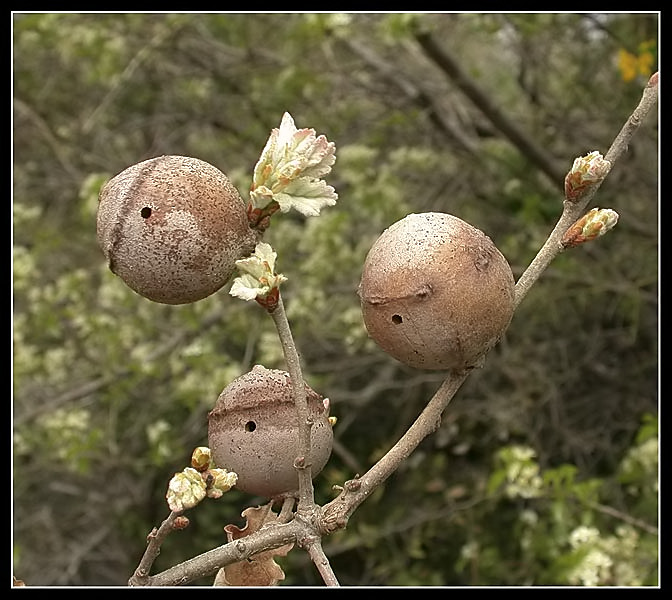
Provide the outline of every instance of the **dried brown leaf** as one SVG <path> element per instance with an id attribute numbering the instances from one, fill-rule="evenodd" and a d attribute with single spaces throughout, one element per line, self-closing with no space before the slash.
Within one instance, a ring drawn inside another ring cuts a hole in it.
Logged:
<path id="1" fill-rule="evenodd" d="M 219 570 L 215 578 L 214 586 L 273 586 L 285 578 L 284 570 L 273 560 L 277 556 L 285 556 L 292 548 L 294 544 L 287 544 L 280 547 L 253 555 L 248 559 L 226 566 Z M 242 516 L 246 519 L 246 524 L 242 529 L 231 523 L 224 527 L 229 542 L 251 535 L 266 525 L 271 524 L 277 521 L 277 516 L 271 509 L 271 504 L 258 507 L 249 507 L 242 512 Z"/>

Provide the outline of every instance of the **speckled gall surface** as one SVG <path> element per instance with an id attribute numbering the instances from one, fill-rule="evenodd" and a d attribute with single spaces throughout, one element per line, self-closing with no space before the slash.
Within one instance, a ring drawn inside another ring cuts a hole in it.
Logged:
<path id="1" fill-rule="evenodd" d="M 497 343 L 513 317 L 515 283 L 509 264 L 488 236 L 478 229 L 450 214 L 432 212 L 408 215 L 385 230 L 372 246 L 366 258 L 359 289 L 363 317 L 368 333 L 383 350 L 398 360 L 415 368 L 440 370 L 470 368 Z"/>
<path id="2" fill-rule="evenodd" d="M 154 301 L 169 304 L 180 304 L 200 300 L 220 289 L 233 274 L 236 260 L 250 254 L 254 250 L 255 236 L 248 224 L 245 204 L 236 189 L 222 172 L 210 164 L 195 158 L 180 156 L 161 156 L 131 166 L 110 180 L 100 192 L 97 222 L 98 240 L 111 270 L 125 281 L 133 290 Z"/>
<path id="3" fill-rule="evenodd" d="M 297 420 L 290 377 L 286 372 L 255 365 L 251 371 L 235 379 L 223 390 L 208 417 L 208 442 L 216 466 L 236 472 L 238 476 L 237 488 L 251 494 L 271 498 L 286 492 L 294 491 L 298 486 L 298 477 L 294 462 L 299 454 Z M 329 459 L 332 450 L 333 434 L 328 418 L 329 411 L 321 396 L 306 385 L 309 413 L 313 421 L 311 432 L 312 460 L 311 466 L 313 478 L 320 473 Z"/>

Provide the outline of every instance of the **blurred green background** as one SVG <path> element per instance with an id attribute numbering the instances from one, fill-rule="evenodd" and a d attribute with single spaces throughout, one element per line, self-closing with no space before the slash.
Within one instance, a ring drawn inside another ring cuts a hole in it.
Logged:
<path id="1" fill-rule="evenodd" d="M 520 276 L 562 212 L 562 178 L 576 156 L 607 149 L 640 98 L 648 77 L 657 69 L 658 14 L 614 14 L 36 14 L 13 13 L 13 573 L 29 585 L 125 585 L 144 551 L 146 534 L 169 514 L 164 498 L 169 477 L 187 465 L 193 447 L 207 444 L 207 415 L 222 388 L 253 365 L 284 367 L 273 325 L 258 306 L 231 298 L 227 288 L 195 305 L 158 305 L 134 293 L 107 269 L 96 239 L 97 194 L 103 182 L 133 163 L 162 154 L 184 154 L 207 160 L 226 173 L 246 197 L 254 165 L 270 132 L 287 110 L 299 127 L 312 127 L 337 144 L 337 161 L 327 181 L 339 192 L 339 203 L 315 218 L 279 214 L 264 238 L 278 251 L 278 270 L 289 278 L 282 291 L 308 383 L 331 401 L 337 421 L 333 457 L 315 482 L 320 504 L 335 496 L 331 487 L 366 471 L 404 432 L 439 385 L 442 373 L 411 370 L 383 354 L 368 338 L 362 323 L 356 291 L 365 253 L 384 228 L 410 212 L 444 210 L 487 232 Z M 354 515 L 345 530 L 323 540 L 341 585 L 653 585 L 657 584 L 658 234 L 658 108 L 647 119 L 595 198 L 596 206 L 617 210 L 621 221 L 610 235 L 559 256 L 521 305 L 503 341 L 457 393 L 438 429 Z M 191 527 L 169 537 L 154 568 L 158 571 L 225 542 L 225 524 L 241 524 L 241 511 L 262 501 L 235 490 L 190 511 Z M 538 148 L 531 156 L 483 112 L 417 39 L 422 30 L 463 70 L 462 81 L 479 88 L 492 106 Z M 320 585 L 319 577 L 302 550 L 278 559 L 286 574 L 285 585 Z"/>

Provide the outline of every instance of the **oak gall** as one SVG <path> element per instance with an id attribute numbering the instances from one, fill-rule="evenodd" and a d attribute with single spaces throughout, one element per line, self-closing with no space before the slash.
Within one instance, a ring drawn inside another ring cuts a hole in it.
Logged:
<path id="1" fill-rule="evenodd" d="M 236 487 L 244 492 L 269 498 L 296 491 L 298 487 L 298 476 L 295 462 L 301 458 L 306 465 L 310 459 L 312 477 L 318 475 L 326 464 L 330 456 L 333 442 L 333 433 L 329 418 L 329 406 L 320 395 L 305 384 L 309 414 L 312 421 L 311 436 L 311 454 L 309 458 L 299 456 L 299 439 L 297 415 L 294 403 L 293 387 L 288 373 L 255 365 L 251 371 L 233 380 L 221 393 L 214 408 L 208 415 L 208 444 L 216 466 L 235 472 L 238 476 Z"/>
<path id="2" fill-rule="evenodd" d="M 97 232 L 99 244 L 108 262 L 109 268 L 136 292 L 153 301 L 168 304 L 182 304 L 198 301 L 219 290 L 233 275 L 236 260 L 247 256 L 253 251 L 257 236 L 249 227 L 245 204 L 235 187 L 221 171 L 204 161 L 191 157 L 168 155 L 150 159 L 129 167 L 111 179 L 100 191 L 97 219 Z"/>
<path id="3" fill-rule="evenodd" d="M 514 310 L 514 278 L 509 264 L 488 236 L 478 229 L 452 215 L 434 212 L 408 215 L 385 230 L 372 246 L 366 258 L 359 288 L 363 318 L 368 333 L 385 352 L 411 367 L 436 370 L 459 370 L 477 366 L 480 360 L 499 340 L 511 321 Z"/>

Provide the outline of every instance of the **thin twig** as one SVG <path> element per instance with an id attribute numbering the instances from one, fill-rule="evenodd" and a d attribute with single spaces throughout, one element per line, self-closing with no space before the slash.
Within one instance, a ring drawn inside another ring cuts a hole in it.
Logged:
<path id="1" fill-rule="evenodd" d="M 141 586 L 148 585 L 150 571 L 153 564 L 160 552 L 160 548 L 163 542 L 166 538 L 173 530 L 173 525 L 176 518 L 182 514 L 182 511 L 172 511 L 158 529 L 154 528 L 147 537 L 147 547 L 140 562 L 133 575 L 128 582 L 129 586 Z"/>
<path id="2" fill-rule="evenodd" d="M 304 547 L 321 576 L 323 580 L 328 587 L 339 587 L 340 585 L 336 576 L 332 569 L 329 561 L 322 547 L 320 538 L 316 536 L 309 541 Z"/>
<path id="3" fill-rule="evenodd" d="M 552 261 L 563 249 L 561 242 L 563 235 L 567 230 L 584 212 L 603 182 L 599 182 L 587 191 L 585 195 L 575 202 L 564 201 L 562 214 L 552 232 L 535 257 L 516 284 L 515 306 L 517 307 L 526 295 L 531 287 L 541 275 Z M 656 103 L 658 94 L 658 73 L 654 73 L 651 77 L 643 92 L 640 102 L 614 140 L 605 156 L 605 160 L 610 161 L 612 170 L 614 164 L 626 150 L 631 140 L 646 116 Z"/>
<path id="4" fill-rule="evenodd" d="M 326 530 L 343 527 L 354 510 L 383 482 L 387 479 L 424 439 L 439 427 L 442 413 L 471 371 L 451 371 L 420 415 L 394 446 L 366 473 L 361 477 L 346 483 L 340 495 L 323 508 L 323 517 Z"/>
<path id="5" fill-rule="evenodd" d="M 311 424 L 300 360 L 287 318 L 281 294 L 278 298 L 277 307 L 270 312 L 277 330 L 285 358 L 293 390 L 296 411 L 298 422 L 299 444 L 299 455 L 294 463 L 298 470 L 299 490 L 299 500 L 297 508 L 299 512 L 310 509 L 314 506 L 314 493 L 312 481 L 311 448 Z"/>
<path id="6" fill-rule="evenodd" d="M 296 543 L 297 540 L 313 534 L 302 520 L 294 519 L 284 524 L 270 525 L 259 530 L 242 539 L 232 541 L 181 563 L 148 578 L 143 585 L 160 586 L 171 586 L 182 585 L 203 577 L 209 577 L 215 575 L 219 569 L 230 564 L 241 561 L 261 552 L 274 549 L 284 545 Z"/>
<path id="7" fill-rule="evenodd" d="M 651 525 L 639 519 L 633 517 L 609 506 L 597 503 L 590 503 L 589 506 L 593 509 L 623 521 L 629 524 L 639 528 L 653 535 L 657 536 L 659 532 L 657 527 Z"/>

